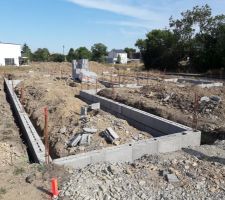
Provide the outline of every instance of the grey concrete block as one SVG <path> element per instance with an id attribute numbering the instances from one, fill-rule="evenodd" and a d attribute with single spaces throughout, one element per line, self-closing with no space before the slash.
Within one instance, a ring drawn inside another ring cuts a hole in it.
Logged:
<path id="1" fill-rule="evenodd" d="M 201 132 L 199 131 L 187 131 L 183 133 L 179 133 L 182 135 L 181 138 L 181 144 L 182 148 L 184 148 L 192 146 L 200 146 L 201 142 Z"/>
<path id="2" fill-rule="evenodd" d="M 105 161 L 108 162 L 112 163 L 121 162 L 132 162 L 132 146 L 126 145 L 121 145 L 119 146 L 105 149 Z"/>
<path id="3" fill-rule="evenodd" d="M 171 135 L 167 136 L 163 136 L 158 138 L 158 152 L 160 153 L 164 153 L 180 150 L 182 148 L 181 143 L 181 137 L 173 136 L 174 135 Z"/>
<path id="4" fill-rule="evenodd" d="M 158 140 L 156 139 L 150 139 L 148 140 L 142 141 L 135 143 L 132 144 L 132 157 L 133 161 L 140 158 L 145 155 L 150 155 L 159 153 L 158 152 Z"/>
<path id="5" fill-rule="evenodd" d="M 105 150 L 100 150 L 98 151 L 94 151 L 90 156 L 92 165 L 93 164 L 98 163 L 105 162 Z"/>

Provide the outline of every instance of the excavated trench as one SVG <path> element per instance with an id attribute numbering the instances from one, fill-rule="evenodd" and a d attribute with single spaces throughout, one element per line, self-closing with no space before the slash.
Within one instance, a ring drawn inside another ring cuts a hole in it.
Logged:
<path id="1" fill-rule="evenodd" d="M 26 150 L 28 157 L 30 163 L 35 163 L 34 157 L 33 156 L 28 146 L 28 144 L 27 140 L 22 133 L 24 131 L 21 128 L 21 127 L 16 114 L 13 108 L 11 103 L 10 102 L 9 94 L 8 94 L 6 90 L 6 86 L 4 83 L 4 90 L 6 98 L 7 103 L 10 105 L 10 109 L 13 115 L 14 120 L 16 125 L 19 129 L 19 135 L 21 139 L 21 141 L 26 148 Z"/>

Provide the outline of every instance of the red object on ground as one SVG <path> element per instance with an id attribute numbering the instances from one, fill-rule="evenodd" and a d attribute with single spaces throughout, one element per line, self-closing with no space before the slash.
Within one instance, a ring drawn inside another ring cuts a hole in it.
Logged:
<path id="1" fill-rule="evenodd" d="M 57 198 L 59 194 L 58 187 L 57 179 L 55 178 L 53 178 L 51 182 L 51 184 L 52 194 L 55 199 L 56 196 Z"/>

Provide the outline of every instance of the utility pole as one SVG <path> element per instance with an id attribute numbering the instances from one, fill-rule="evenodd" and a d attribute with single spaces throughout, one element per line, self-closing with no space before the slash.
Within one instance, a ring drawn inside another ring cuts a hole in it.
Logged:
<path id="1" fill-rule="evenodd" d="M 65 50 L 65 46 L 63 44 L 63 51 L 64 61 L 66 62 Z"/>

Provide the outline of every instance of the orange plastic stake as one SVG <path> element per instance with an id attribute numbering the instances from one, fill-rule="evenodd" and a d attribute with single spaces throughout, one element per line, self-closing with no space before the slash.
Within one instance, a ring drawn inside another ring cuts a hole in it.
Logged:
<path id="1" fill-rule="evenodd" d="M 59 195 L 58 186 L 57 179 L 56 178 L 52 178 L 51 185 L 52 192 L 53 198 L 59 197 L 57 196 Z"/>

